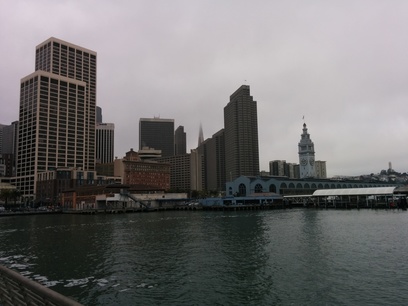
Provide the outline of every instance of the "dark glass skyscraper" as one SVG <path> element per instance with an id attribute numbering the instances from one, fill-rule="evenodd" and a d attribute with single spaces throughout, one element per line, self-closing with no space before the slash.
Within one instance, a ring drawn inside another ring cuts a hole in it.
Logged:
<path id="1" fill-rule="evenodd" d="M 182 155 L 186 154 L 186 133 L 183 126 L 180 126 L 176 129 L 175 134 L 175 155 Z"/>
<path id="2" fill-rule="evenodd" d="M 225 157 L 226 179 L 228 181 L 233 180 L 241 175 L 250 176 L 255 176 L 259 174 L 259 154 L 258 135 L 257 112 L 257 103 L 250 94 L 250 87 L 247 85 L 243 85 L 230 96 L 230 102 L 224 107 L 225 147 Z"/>
<path id="3" fill-rule="evenodd" d="M 175 145 L 174 144 L 174 119 L 147 118 L 141 118 L 139 124 L 139 148 L 140 150 L 145 147 L 153 148 L 162 151 L 162 157 L 174 156 Z"/>

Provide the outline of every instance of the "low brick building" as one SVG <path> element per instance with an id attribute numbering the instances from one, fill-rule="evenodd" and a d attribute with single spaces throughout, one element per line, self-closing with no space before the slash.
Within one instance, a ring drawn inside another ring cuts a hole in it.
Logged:
<path id="1" fill-rule="evenodd" d="M 159 189 L 166 190 L 170 189 L 170 163 L 161 163 L 151 160 L 142 160 L 136 151 L 131 150 L 127 152 L 125 157 L 121 159 L 116 159 L 114 162 L 114 175 L 122 177 L 123 181 L 123 184 L 132 186 L 135 185 L 143 185 Z"/>

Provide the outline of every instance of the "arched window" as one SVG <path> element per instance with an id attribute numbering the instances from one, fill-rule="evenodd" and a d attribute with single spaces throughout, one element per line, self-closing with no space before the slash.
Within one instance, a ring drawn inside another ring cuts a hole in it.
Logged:
<path id="1" fill-rule="evenodd" d="M 323 189 L 323 186 L 320 182 L 318 185 L 318 189 Z"/>
<path id="2" fill-rule="evenodd" d="M 314 182 L 311 186 L 312 189 L 316 189 L 317 188 L 315 183 Z"/>
<path id="3" fill-rule="evenodd" d="M 305 189 L 310 189 L 310 187 L 308 183 L 307 182 L 304 186 Z"/>
<path id="4" fill-rule="evenodd" d="M 287 187 L 286 183 L 282 183 L 280 187 L 280 189 L 287 189 Z"/>
<path id="5" fill-rule="evenodd" d="M 245 185 L 241 183 L 239 186 L 239 196 L 246 196 L 246 187 Z"/>
<path id="6" fill-rule="evenodd" d="M 269 192 L 277 193 L 276 192 L 276 185 L 272 184 L 269 186 Z"/>
<path id="7" fill-rule="evenodd" d="M 232 192 L 232 187 L 229 187 L 229 192 L 228 190 L 229 195 L 230 195 L 234 194 Z"/>
<path id="8" fill-rule="evenodd" d="M 301 183 L 297 183 L 296 188 L 298 189 L 302 189 L 302 187 Z"/>
<path id="9" fill-rule="evenodd" d="M 289 184 L 289 189 L 294 189 L 295 187 L 296 186 L 292 183 Z"/>
<path id="10" fill-rule="evenodd" d="M 336 184 L 331 184 L 331 187 L 329 188 L 334 189 L 336 188 L 335 185 Z"/>
<path id="11" fill-rule="evenodd" d="M 329 189 L 329 187 L 330 189 L 329 184 L 325 184 L 324 187 L 325 189 Z"/>
<path id="12" fill-rule="evenodd" d="M 260 185 L 259 183 L 255 185 L 255 193 L 262 193 L 263 192 L 263 188 L 261 184 Z"/>

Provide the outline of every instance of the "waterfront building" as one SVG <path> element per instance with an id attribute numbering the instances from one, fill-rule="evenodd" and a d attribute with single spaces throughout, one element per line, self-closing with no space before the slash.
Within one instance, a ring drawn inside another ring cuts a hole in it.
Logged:
<path id="1" fill-rule="evenodd" d="M 123 178 L 123 183 L 127 185 L 142 185 L 156 188 L 164 190 L 168 190 L 170 187 L 170 164 L 166 163 L 161 163 L 151 160 L 142 160 L 136 152 L 132 149 L 121 159 L 115 159 L 114 164 L 114 177 L 118 176 Z"/>
<path id="2" fill-rule="evenodd" d="M 243 85 L 230 96 L 230 102 L 224 108 L 225 157 L 226 179 L 231 181 L 242 175 L 259 175 L 259 154 L 258 135 L 257 112 L 257 103 L 250 94 L 250 86 Z"/>
<path id="3" fill-rule="evenodd" d="M 163 157 L 172 156 L 174 155 L 175 146 L 174 145 L 174 119 L 148 118 L 141 118 L 139 122 L 139 149 L 142 149 L 144 147 L 148 147 L 153 148 L 157 150 L 161 150 Z"/>
<path id="4" fill-rule="evenodd" d="M 186 146 L 187 148 L 186 139 L 186 133 L 184 132 L 184 128 L 183 126 L 180 126 L 176 129 L 175 134 L 175 155 L 185 155 L 186 153 Z"/>
<path id="5" fill-rule="evenodd" d="M 96 52 L 52 37 L 36 47 L 35 72 L 21 79 L 20 92 L 19 127 L 16 173 L 16 186 L 26 197 L 34 198 L 36 188 L 38 173 L 63 167 L 91 171 L 95 170 L 95 136 L 96 86 Z"/>
<path id="6" fill-rule="evenodd" d="M 105 163 L 109 163 L 113 162 L 114 158 L 114 133 L 115 125 L 112 123 L 97 123 L 96 128 L 96 163 L 104 164 Z"/>
<path id="7" fill-rule="evenodd" d="M 79 187 L 86 186 L 104 186 L 112 184 L 122 183 L 122 178 L 119 177 L 100 175 L 94 170 L 89 171 L 80 169 L 59 168 L 57 169 L 50 170 L 37 173 L 36 196 L 36 204 L 40 206 L 47 205 L 58 205 L 61 201 L 61 196 L 64 191 L 69 190 L 73 190 Z"/>
<path id="8" fill-rule="evenodd" d="M 312 178 L 316 176 L 315 171 L 315 156 L 314 145 L 311 139 L 305 122 L 303 125 L 303 132 L 301 135 L 301 139 L 298 145 L 299 162 L 300 172 L 300 178 L 306 178 L 310 177 Z"/>
<path id="9" fill-rule="evenodd" d="M 310 178 L 298 179 L 293 179 L 285 177 L 276 177 L 268 176 L 264 177 L 258 176 L 240 176 L 240 177 L 226 184 L 227 191 L 226 196 L 252 196 L 253 194 L 270 193 L 270 192 L 285 195 L 311 195 L 315 191 L 319 189 L 335 189 L 358 188 L 388 187 L 393 186 L 397 186 L 399 184 L 383 182 L 374 182 L 354 180 L 349 180 L 321 179 Z"/>

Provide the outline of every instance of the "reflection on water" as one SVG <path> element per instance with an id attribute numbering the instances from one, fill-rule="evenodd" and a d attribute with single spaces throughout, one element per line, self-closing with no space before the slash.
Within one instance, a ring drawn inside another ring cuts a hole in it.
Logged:
<path id="1" fill-rule="evenodd" d="M 108 215 L 49 215 L 10 217 L 0 218 L 0 263 L 17 270 L 22 274 L 87 305 L 243 305 L 300 304 L 304 305 L 363 304 L 392 305 L 403 304 L 408 297 L 404 288 L 408 288 L 408 267 L 405 259 L 408 249 L 405 240 L 408 234 L 407 213 L 396 211 L 345 211 L 300 209 L 295 210 L 219 212 L 166 212 L 142 214 Z"/>

